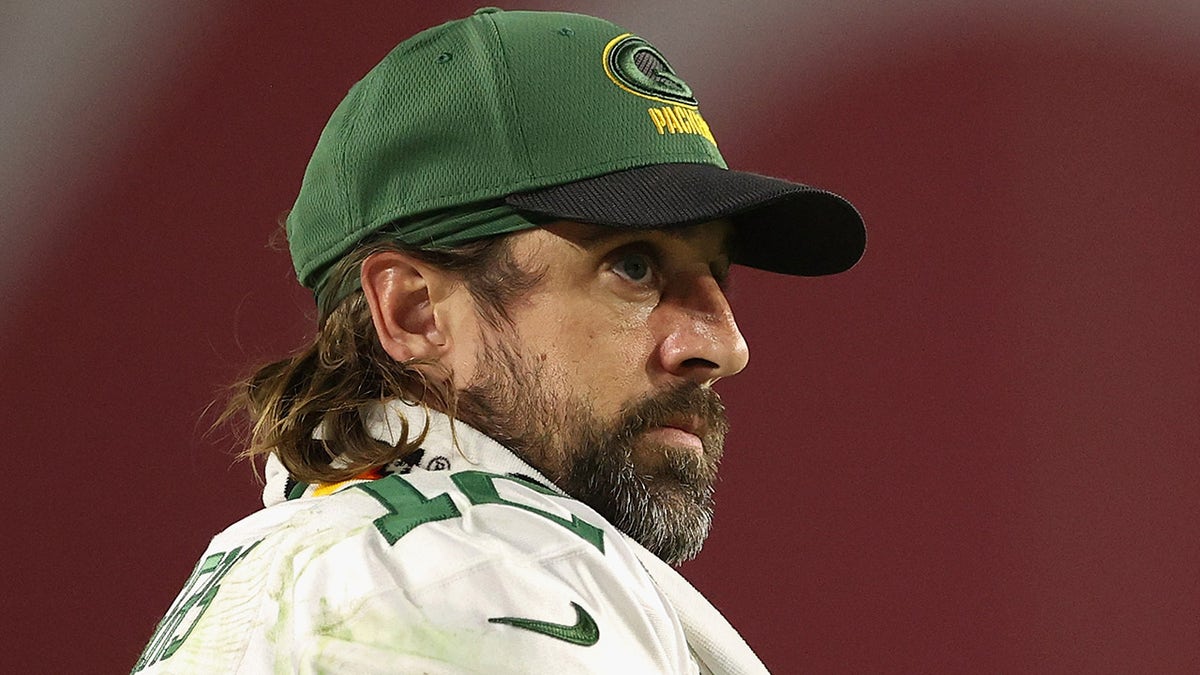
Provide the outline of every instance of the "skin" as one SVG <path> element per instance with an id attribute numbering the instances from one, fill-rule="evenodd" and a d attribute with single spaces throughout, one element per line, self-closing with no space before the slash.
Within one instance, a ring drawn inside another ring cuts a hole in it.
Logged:
<path id="1" fill-rule="evenodd" d="M 745 367 L 749 353 L 722 287 L 730 269 L 726 243 L 730 226 L 717 222 L 676 230 L 635 232 L 564 222 L 527 233 L 516 245 L 516 256 L 527 265 L 548 260 L 544 283 L 511 312 L 524 353 L 546 363 L 560 374 L 562 388 L 589 402 L 594 416 L 612 420 L 627 403 L 690 382 L 709 388 L 721 378 L 734 375 Z M 700 449 L 696 429 L 664 426 L 645 432 L 648 441 Z M 639 460 L 648 464 L 654 458 L 642 456 Z"/>
<path id="2" fill-rule="evenodd" d="M 480 319 L 468 291 L 452 276 L 397 252 L 379 252 L 363 262 L 362 283 L 382 346 L 395 360 L 430 359 L 448 366 L 464 403 L 459 418 L 507 444 L 551 480 L 647 545 L 662 540 L 659 556 L 672 562 L 693 556 L 706 535 L 711 513 L 711 488 L 723 443 L 725 417 L 712 385 L 743 370 L 749 354 L 723 289 L 729 269 L 730 226 L 723 220 L 668 230 L 629 231 L 564 221 L 513 235 L 513 255 L 522 268 L 540 274 L 537 286 L 507 309 L 512 323 L 498 330 Z M 600 473 L 612 473 L 608 482 L 592 480 Z M 669 541 L 684 529 L 686 543 Z M 608 497 L 611 493 L 627 494 L 618 504 Z"/>

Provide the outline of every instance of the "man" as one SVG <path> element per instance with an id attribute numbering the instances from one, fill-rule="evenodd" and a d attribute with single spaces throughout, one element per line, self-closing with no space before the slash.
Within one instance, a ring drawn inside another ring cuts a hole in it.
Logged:
<path id="1" fill-rule="evenodd" d="M 488 8 L 405 40 L 349 92 L 320 137 L 286 227 L 298 277 L 316 296 L 321 328 L 313 343 L 293 357 L 263 367 L 247 381 L 229 409 L 251 417 L 250 457 L 266 458 L 265 508 L 216 536 L 136 663 L 135 672 L 724 673 L 763 672 L 762 664 L 718 613 L 670 567 L 697 554 L 709 529 L 714 478 L 727 424 L 712 384 L 743 369 L 749 355 L 722 289 L 732 262 L 800 276 L 836 273 L 853 266 L 864 250 L 863 221 L 844 199 L 812 188 L 726 169 L 692 92 L 651 44 L 600 19 L 563 13 L 505 12 Z"/>

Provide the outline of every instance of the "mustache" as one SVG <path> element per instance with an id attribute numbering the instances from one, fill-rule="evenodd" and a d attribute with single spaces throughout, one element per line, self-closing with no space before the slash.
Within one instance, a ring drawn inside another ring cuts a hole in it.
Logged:
<path id="1" fill-rule="evenodd" d="M 660 393 L 654 394 L 628 405 L 622 411 L 620 425 L 615 435 L 621 439 L 630 440 L 642 433 L 654 428 L 673 425 L 683 418 L 699 424 L 697 432 L 706 448 L 720 448 L 729 427 L 726 409 L 719 395 L 711 389 L 692 382 Z"/>

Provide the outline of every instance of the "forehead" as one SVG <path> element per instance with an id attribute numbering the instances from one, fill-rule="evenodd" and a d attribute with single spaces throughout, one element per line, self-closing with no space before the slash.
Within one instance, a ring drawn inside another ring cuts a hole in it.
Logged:
<path id="1" fill-rule="evenodd" d="M 570 221 L 559 221 L 542 226 L 542 230 L 570 245 L 585 250 L 591 250 L 642 240 L 691 246 L 701 250 L 708 256 L 728 255 L 734 229 L 727 220 L 720 219 L 699 224 L 659 229 L 640 229 L 620 228 Z"/>

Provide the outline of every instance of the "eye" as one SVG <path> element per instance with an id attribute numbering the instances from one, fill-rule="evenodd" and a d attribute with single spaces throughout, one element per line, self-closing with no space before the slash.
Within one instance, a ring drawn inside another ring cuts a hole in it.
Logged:
<path id="1" fill-rule="evenodd" d="M 653 275 L 653 267 L 654 263 L 651 257 L 644 253 L 631 252 L 621 255 L 614 264 L 613 269 L 618 275 L 633 283 L 644 283 L 650 280 Z"/>

